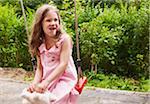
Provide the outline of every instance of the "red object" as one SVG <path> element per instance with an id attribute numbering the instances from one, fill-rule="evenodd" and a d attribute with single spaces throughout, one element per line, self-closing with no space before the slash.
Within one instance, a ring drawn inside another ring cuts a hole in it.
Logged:
<path id="1" fill-rule="evenodd" d="M 79 93 L 80 95 L 84 87 L 87 82 L 87 77 L 83 76 L 84 77 L 79 78 L 79 80 L 75 87 L 75 88 Z"/>

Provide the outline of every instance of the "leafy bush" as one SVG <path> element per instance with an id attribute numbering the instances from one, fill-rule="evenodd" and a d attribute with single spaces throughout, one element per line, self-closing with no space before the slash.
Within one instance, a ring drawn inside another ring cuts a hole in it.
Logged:
<path id="1" fill-rule="evenodd" d="M 27 41 L 26 43 L 27 36 L 25 31 L 24 22 L 22 16 L 21 18 L 17 17 L 17 14 L 15 14 L 15 10 L 16 8 L 8 4 L 4 6 L 0 5 L 0 10 L 4 12 L 0 12 L 0 30 L 1 28 L 0 35 L 0 61 L 0 66 L 3 67 L 23 67 L 27 69 L 29 64 L 29 55 L 27 45 Z"/>
<path id="2" fill-rule="evenodd" d="M 149 46 L 148 42 L 149 38 L 149 28 L 148 30 L 149 24 L 148 16 L 150 13 L 149 7 L 150 1 L 142 0 L 136 4 L 137 3 L 131 2 L 125 2 L 125 0 L 120 0 L 112 3 L 108 6 L 109 2 L 107 0 L 105 5 L 103 1 L 103 8 L 101 8 L 101 2 L 94 1 L 90 0 L 78 0 L 77 3 L 77 11 L 79 27 L 81 56 L 83 65 L 82 64 L 84 70 L 90 69 L 92 65 L 98 66 L 98 72 L 115 73 L 119 75 L 128 76 L 132 77 L 137 78 L 144 76 L 148 77 L 148 59 L 149 57 L 148 52 Z M 0 66 L 21 67 L 21 66 L 27 69 L 31 67 L 30 62 L 30 56 L 28 52 L 27 43 L 27 36 L 25 30 L 23 18 L 20 13 L 15 11 L 21 10 L 20 8 L 19 1 L 15 0 L 10 2 L 13 6 L 6 4 L 9 0 L 2 0 L 6 2 L 0 1 L 0 10 L 4 12 L 0 12 L 0 37 L 1 35 L 0 42 L 1 40 L 0 47 Z M 64 26 L 68 34 L 69 34 L 73 37 L 73 41 L 75 42 L 74 19 L 74 6 L 73 1 L 66 0 L 62 1 L 58 0 L 58 1 L 53 0 L 53 3 L 57 5 L 60 10 Z M 27 15 L 29 29 L 32 22 L 34 11 L 39 5 L 47 1 L 48 0 L 36 1 L 31 3 L 29 0 L 24 0 L 25 7 Z M 74 52 L 73 56 L 74 56 L 76 60 L 76 48 L 74 43 Z"/>
<path id="3" fill-rule="evenodd" d="M 81 24 L 80 23 L 81 29 L 80 36 L 81 52 L 84 64 L 84 67 L 89 69 L 91 64 L 98 64 L 99 70 L 104 69 L 105 72 L 110 73 L 117 73 L 118 75 L 122 75 L 131 76 L 135 78 L 138 78 L 142 76 L 146 76 L 147 79 L 148 77 L 148 35 L 148 16 L 150 12 L 148 8 L 147 8 L 150 3 L 150 2 L 141 2 L 140 7 L 140 9 L 137 9 L 136 6 L 131 6 L 127 7 L 127 5 L 122 3 L 120 3 L 120 9 L 116 9 L 115 5 L 109 8 L 105 6 L 104 11 L 100 11 L 99 15 L 95 18 L 93 19 L 89 22 L 85 22 Z M 92 63 L 88 60 L 93 60 L 91 56 L 95 55 L 94 59 L 96 59 L 96 62 Z M 94 11 L 98 11 L 96 7 Z"/>

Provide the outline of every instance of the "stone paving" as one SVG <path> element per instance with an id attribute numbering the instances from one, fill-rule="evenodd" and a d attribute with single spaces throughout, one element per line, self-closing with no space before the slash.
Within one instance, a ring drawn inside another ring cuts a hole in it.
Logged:
<path id="1" fill-rule="evenodd" d="M 145 93 L 139 92 L 119 91 L 121 90 L 111 90 L 107 89 L 93 88 L 92 89 L 86 88 L 81 95 L 79 100 L 78 104 L 150 104 L 150 93 L 146 92 Z M 15 80 L 3 78 L 0 78 L 0 104 L 21 104 L 21 101 L 20 94 L 23 89 L 28 86 L 28 83 L 23 82 Z"/>

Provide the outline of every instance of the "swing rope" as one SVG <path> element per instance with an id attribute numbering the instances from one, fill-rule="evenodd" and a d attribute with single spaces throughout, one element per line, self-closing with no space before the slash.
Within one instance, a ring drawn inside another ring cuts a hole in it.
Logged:
<path id="1" fill-rule="evenodd" d="M 76 0 L 74 0 L 74 7 L 75 21 L 75 27 L 76 41 L 77 55 L 77 63 L 78 73 L 78 77 L 82 77 L 83 75 L 82 76 L 81 63 L 80 55 L 79 44 L 79 40 L 78 27 L 78 19 L 76 11 Z"/>
<path id="2" fill-rule="evenodd" d="M 27 35 L 29 35 L 27 24 L 27 19 L 26 18 L 25 11 L 23 3 L 23 0 L 20 0 L 22 11 L 24 18 L 24 25 L 25 23 L 26 31 Z"/>
<path id="3" fill-rule="evenodd" d="M 84 87 L 87 82 L 87 78 L 85 75 L 84 77 L 82 72 L 81 65 L 80 53 L 79 46 L 79 41 L 78 26 L 78 19 L 76 11 L 76 0 L 74 0 L 74 7 L 75 11 L 74 9 L 75 13 L 74 12 L 75 16 L 75 26 L 76 40 L 77 54 L 77 62 L 78 76 L 78 81 L 75 87 L 75 88 L 79 93 L 80 95 Z"/>
<path id="4" fill-rule="evenodd" d="M 20 0 L 21 6 L 22 11 L 24 19 L 24 23 L 26 28 L 26 33 L 28 37 L 29 35 L 29 33 L 27 25 L 27 21 L 24 7 L 23 2 L 23 0 Z M 34 72 L 36 69 L 36 60 L 33 55 L 32 57 L 31 55 L 31 60 L 33 67 Z"/>

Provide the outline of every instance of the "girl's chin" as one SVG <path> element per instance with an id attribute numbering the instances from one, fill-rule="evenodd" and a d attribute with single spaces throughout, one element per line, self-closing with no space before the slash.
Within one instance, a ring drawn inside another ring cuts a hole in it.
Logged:
<path id="1" fill-rule="evenodd" d="M 54 37 L 56 35 L 56 31 L 52 31 L 48 33 L 49 38 L 50 37 Z"/>
<path id="2" fill-rule="evenodd" d="M 56 33 L 56 30 L 51 30 L 50 33 Z"/>

